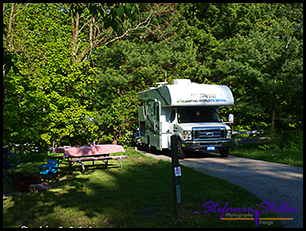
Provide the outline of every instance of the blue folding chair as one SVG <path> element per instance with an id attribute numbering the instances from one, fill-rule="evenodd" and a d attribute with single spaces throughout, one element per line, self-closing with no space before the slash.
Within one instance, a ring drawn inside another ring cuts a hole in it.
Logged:
<path id="1" fill-rule="evenodd" d="M 3 168 L 4 172 L 3 177 L 3 184 L 7 181 L 9 183 L 8 179 L 13 173 L 16 167 L 19 163 L 20 162 L 20 158 L 23 154 L 16 156 L 10 153 L 7 147 L 3 147 Z M 13 164 L 9 161 L 9 157 L 18 158 L 17 162 L 14 164 Z"/>
<path id="2" fill-rule="evenodd" d="M 48 161 L 47 165 L 36 166 L 40 168 L 40 174 L 41 174 L 43 178 L 49 178 L 49 180 L 52 178 L 57 178 L 59 164 L 58 163 L 56 160 L 52 160 Z"/>

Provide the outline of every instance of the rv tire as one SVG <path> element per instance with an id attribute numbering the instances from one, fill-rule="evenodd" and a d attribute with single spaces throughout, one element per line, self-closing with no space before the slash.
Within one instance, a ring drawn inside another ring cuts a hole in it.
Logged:
<path id="1" fill-rule="evenodd" d="M 220 151 L 221 158 L 222 157 L 227 157 L 229 153 L 229 150 L 224 150 Z"/>
<path id="2" fill-rule="evenodd" d="M 178 155 L 179 159 L 184 159 L 185 157 L 185 153 L 182 147 L 181 141 L 179 139 L 178 144 Z"/>
<path id="3" fill-rule="evenodd" d="M 150 148 L 148 144 L 144 144 L 144 150 L 145 152 L 149 152 Z"/>
<path id="4" fill-rule="evenodd" d="M 144 144 L 145 148 L 145 151 L 148 152 L 149 152 L 151 147 L 150 142 L 150 140 L 149 135 L 146 140 L 146 143 Z"/>

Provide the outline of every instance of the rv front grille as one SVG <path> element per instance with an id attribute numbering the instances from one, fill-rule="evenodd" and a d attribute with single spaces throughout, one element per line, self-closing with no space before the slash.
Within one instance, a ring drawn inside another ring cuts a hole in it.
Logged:
<path id="1" fill-rule="evenodd" d="M 193 128 L 193 135 L 194 141 L 215 141 L 226 138 L 226 129 L 223 127 L 204 127 L 199 128 Z"/>

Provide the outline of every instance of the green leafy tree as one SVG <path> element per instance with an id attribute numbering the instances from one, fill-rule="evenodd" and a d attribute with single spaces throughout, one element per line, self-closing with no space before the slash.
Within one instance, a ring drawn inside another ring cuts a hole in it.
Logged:
<path id="1" fill-rule="evenodd" d="M 92 52 L 128 35 L 128 32 L 146 27 L 150 23 L 151 13 L 134 27 L 125 23 L 126 19 L 133 16 L 137 9 L 137 4 L 126 3 L 120 4 L 115 3 L 101 4 L 96 3 L 66 4 L 19 4 L 12 3 L 3 5 L 4 13 L 5 36 L 4 43 L 9 53 L 5 53 L 5 62 L 3 66 L 4 72 L 9 70 L 11 55 L 17 55 L 19 60 L 15 63 L 21 73 L 9 73 L 4 80 L 4 112 L 5 124 L 4 131 L 5 143 L 24 143 L 30 140 L 42 146 L 56 140 L 57 144 L 65 143 L 74 144 L 78 141 L 91 141 L 97 136 L 96 132 L 98 128 L 93 119 L 98 116 L 96 111 L 87 110 L 92 103 L 88 100 L 92 94 L 97 93 L 93 90 L 89 92 L 87 86 L 93 85 L 96 81 L 94 77 L 95 72 L 94 63 L 90 62 Z"/>
<path id="2" fill-rule="evenodd" d="M 176 78 L 195 78 L 195 76 L 200 75 L 201 70 L 200 65 L 195 59 L 196 48 L 191 40 L 187 38 L 185 40 L 179 39 L 172 43 L 167 43 L 166 41 L 141 43 L 133 42 L 129 40 L 124 40 L 113 43 L 111 47 L 107 47 L 103 49 L 104 54 L 97 58 L 96 64 L 101 67 L 97 75 L 98 83 L 91 87 L 100 94 L 93 95 L 91 101 L 97 102 L 93 110 L 101 111 L 100 113 L 104 114 L 103 119 L 99 120 L 100 130 L 105 131 L 104 136 L 108 139 L 113 139 L 118 140 L 118 134 L 123 134 L 134 126 L 137 121 L 137 92 L 142 91 L 160 81 L 166 81 L 171 82 Z"/>
<path id="3" fill-rule="evenodd" d="M 237 51 L 233 59 L 228 59 L 225 63 L 231 75 L 228 77 L 232 80 L 233 91 L 236 92 L 236 97 L 239 99 L 237 109 L 252 117 L 256 121 L 262 121 L 264 126 L 270 125 L 273 133 L 277 122 L 277 129 L 290 129 L 290 126 L 301 128 L 302 120 L 302 104 L 300 97 L 303 91 L 302 85 L 303 81 L 302 54 L 302 42 L 298 40 L 295 35 L 299 29 L 302 34 L 301 26 L 284 19 L 281 22 L 272 24 L 266 31 L 252 31 L 248 36 L 238 37 L 239 44 Z"/>
<path id="4" fill-rule="evenodd" d="M 59 8 L 52 4 L 48 5 L 42 4 L 33 4 L 24 9 L 24 11 L 16 17 L 9 36 L 13 39 L 10 46 L 12 51 L 19 57 L 15 64 L 19 68 L 19 73 L 11 72 L 5 76 L 3 83 L 5 91 L 4 96 L 3 110 L 4 114 L 4 143 L 19 143 L 34 142 L 42 148 L 53 140 L 58 142 L 65 136 L 72 137 L 78 134 L 78 127 L 85 126 L 87 131 L 85 136 L 90 134 L 94 130 L 98 128 L 94 125 L 81 123 L 82 121 L 92 117 L 94 114 L 86 109 L 89 103 L 83 96 L 87 93 L 85 90 L 85 86 L 94 82 L 94 69 L 90 66 L 89 62 L 77 63 L 71 59 L 71 52 L 69 42 L 69 33 L 70 28 L 64 23 L 66 16 Z"/>
<path id="5" fill-rule="evenodd" d="M 3 128 L 4 144 L 34 142 L 43 147 L 55 140 L 58 145 L 92 141 L 128 143 L 127 132 L 137 125 L 137 93 L 160 81 L 172 82 L 175 78 L 187 78 L 198 83 L 212 83 L 228 85 L 234 93 L 235 105 L 231 109 L 235 116 L 235 126 L 240 129 L 264 129 L 285 130 L 293 128 L 300 129 L 303 123 L 302 108 L 303 18 L 303 3 L 138 3 L 54 3 L 50 4 L 24 3 L 3 3 L 3 106 L 4 124 Z M 227 115 L 230 109 L 221 107 L 221 117 Z"/>
<path id="6" fill-rule="evenodd" d="M 289 126 L 294 127 L 302 124 L 301 111 L 301 98 L 296 98 L 294 88 L 301 85 L 301 64 L 303 60 L 302 55 L 303 13 L 303 4 L 289 3 L 206 3 L 202 4 L 194 3 L 178 4 L 179 10 L 183 17 L 180 24 L 180 37 L 190 36 L 198 47 L 197 58 L 205 68 L 206 72 L 197 82 L 204 83 L 208 81 L 227 85 L 232 89 L 235 99 L 235 105 L 232 110 L 235 114 L 235 124 L 241 128 L 254 129 L 267 129 L 274 126 L 275 120 L 279 121 L 279 129 L 285 129 Z M 249 63 L 252 56 L 254 60 L 264 53 L 257 49 L 263 39 L 267 50 L 263 50 L 271 57 L 270 65 L 264 68 L 260 66 L 255 67 Z M 254 77 L 255 71 L 263 73 L 265 81 L 270 83 L 268 85 Z M 276 68 L 278 74 L 286 66 L 285 77 L 277 77 L 274 84 Z M 264 34 L 263 38 L 250 38 L 256 32 Z M 221 113 L 228 114 L 228 109 L 222 107 Z M 282 63 L 280 55 L 289 62 Z M 291 73 L 295 77 L 290 77 L 289 64 L 292 68 Z M 282 84 L 282 91 L 278 88 L 278 84 Z M 241 63 L 239 67 L 233 64 Z M 238 78 L 236 72 L 241 72 Z M 288 79 L 293 79 L 292 84 Z M 268 35 L 263 33 L 269 31 Z M 295 42 L 291 44 L 293 38 Z M 301 93 L 299 89 L 297 95 Z M 278 114 L 276 119 L 276 110 Z M 286 79 L 286 83 L 282 78 Z M 285 95 L 281 98 L 281 94 Z"/>

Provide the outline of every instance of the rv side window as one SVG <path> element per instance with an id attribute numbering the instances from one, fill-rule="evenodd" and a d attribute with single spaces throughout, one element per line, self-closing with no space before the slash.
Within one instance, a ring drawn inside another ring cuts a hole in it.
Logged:
<path id="1" fill-rule="evenodd" d="M 159 120 L 159 104 L 157 101 L 156 106 L 156 116 L 158 122 Z"/>
<path id="2" fill-rule="evenodd" d="M 145 117 L 147 116 L 146 107 L 144 102 L 142 105 L 143 109 L 143 113 Z"/>
<path id="3" fill-rule="evenodd" d="M 150 110 L 151 116 L 155 116 L 155 108 L 153 103 L 151 101 L 150 104 Z"/>
<path id="4" fill-rule="evenodd" d="M 174 109 L 171 111 L 170 122 L 173 122 L 175 118 L 175 111 Z"/>

